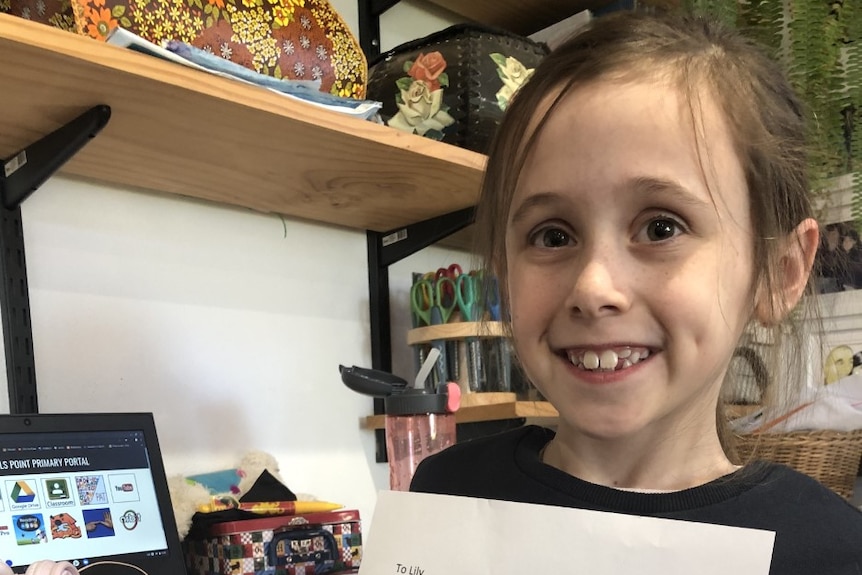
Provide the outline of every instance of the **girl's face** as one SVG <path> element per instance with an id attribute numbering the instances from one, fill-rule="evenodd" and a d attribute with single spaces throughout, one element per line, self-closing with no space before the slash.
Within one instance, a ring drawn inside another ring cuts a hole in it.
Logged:
<path id="1" fill-rule="evenodd" d="M 674 89 L 658 83 L 615 84 L 600 82 L 580 88 L 566 96 L 545 125 L 526 164 L 509 210 L 506 239 L 507 275 L 515 347 L 528 377 L 560 412 L 562 429 L 597 439 L 620 439 L 646 433 L 657 440 L 686 433 L 695 438 L 715 433 L 715 409 L 723 377 L 739 337 L 753 311 L 752 235 L 747 190 L 742 170 L 725 127 L 711 101 L 703 101 L 703 144 L 698 147 L 688 105 Z"/>

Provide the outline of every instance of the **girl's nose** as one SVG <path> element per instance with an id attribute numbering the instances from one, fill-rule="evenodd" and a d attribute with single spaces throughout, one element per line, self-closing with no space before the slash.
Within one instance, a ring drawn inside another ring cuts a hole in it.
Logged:
<path id="1" fill-rule="evenodd" d="M 575 272 L 574 282 L 566 303 L 572 314 L 581 317 L 594 318 L 621 313 L 629 309 L 631 303 L 630 296 L 626 287 L 629 283 L 630 278 L 612 258 L 606 255 L 591 254 Z"/>

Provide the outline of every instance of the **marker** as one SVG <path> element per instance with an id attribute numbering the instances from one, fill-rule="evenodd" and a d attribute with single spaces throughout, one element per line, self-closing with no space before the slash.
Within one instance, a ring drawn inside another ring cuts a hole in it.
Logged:
<path id="1" fill-rule="evenodd" d="M 197 512 L 208 513 L 233 509 L 237 509 L 264 515 L 294 515 L 325 512 L 341 509 L 344 505 L 323 501 L 284 501 L 262 502 L 241 502 L 227 498 L 214 497 L 211 503 L 197 506 Z"/>

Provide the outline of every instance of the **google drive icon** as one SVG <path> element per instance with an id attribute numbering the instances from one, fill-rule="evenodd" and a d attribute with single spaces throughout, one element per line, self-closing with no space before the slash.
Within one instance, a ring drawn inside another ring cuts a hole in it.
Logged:
<path id="1" fill-rule="evenodd" d="M 17 481 L 10 494 L 11 499 L 16 503 L 29 503 L 34 501 L 35 497 L 35 491 L 24 481 Z"/>

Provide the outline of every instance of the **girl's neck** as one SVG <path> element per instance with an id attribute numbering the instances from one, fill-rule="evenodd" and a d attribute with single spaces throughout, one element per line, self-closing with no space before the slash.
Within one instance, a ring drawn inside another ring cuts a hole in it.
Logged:
<path id="1" fill-rule="evenodd" d="M 642 491 L 677 491 L 702 485 L 739 469 L 728 460 L 721 447 L 716 432 L 695 440 L 689 435 L 679 437 L 677 441 L 664 441 L 659 444 L 641 439 L 598 440 L 567 432 L 561 428 L 556 437 L 542 449 L 541 457 L 542 461 L 569 474 L 589 482 L 615 488 Z"/>

